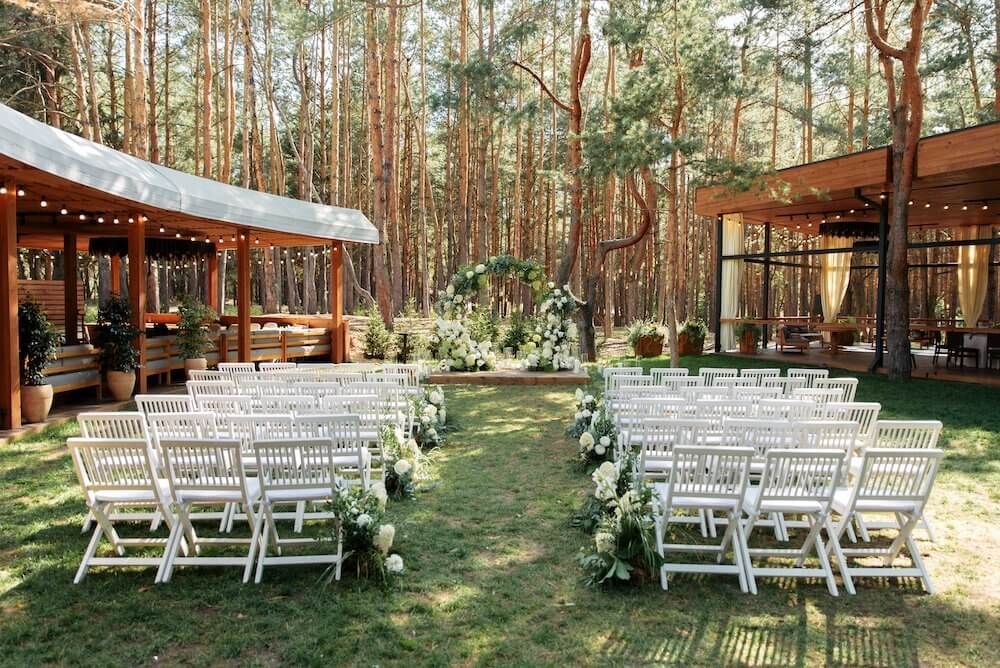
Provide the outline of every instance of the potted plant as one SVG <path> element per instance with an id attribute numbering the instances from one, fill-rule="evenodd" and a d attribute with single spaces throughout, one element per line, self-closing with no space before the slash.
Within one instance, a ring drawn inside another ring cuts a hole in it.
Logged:
<path id="1" fill-rule="evenodd" d="M 697 320 L 688 320 L 682 326 L 678 334 L 678 344 L 679 354 L 683 356 L 694 355 L 700 355 L 703 353 L 704 345 L 707 334 L 707 326 L 703 321 Z"/>
<path id="2" fill-rule="evenodd" d="M 655 321 L 647 319 L 635 320 L 627 329 L 626 339 L 636 356 L 646 358 L 662 355 L 664 337 L 659 327 Z"/>
<path id="3" fill-rule="evenodd" d="M 133 326 L 131 308 L 127 299 L 119 295 L 112 295 L 100 308 L 98 314 L 98 339 L 101 350 L 102 365 L 106 372 L 107 384 L 112 395 L 116 400 L 123 401 L 131 396 L 135 383 L 135 371 L 138 367 L 139 355 L 135 340 L 140 334 L 139 330 Z"/>
<path id="4" fill-rule="evenodd" d="M 24 421 L 28 423 L 45 421 L 51 408 L 53 399 L 53 389 L 44 372 L 46 365 L 55 358 L 56 352 L 63 341 L 62 335 L 57 332 L 38 302 L 30 295 L 18 308 L 20 375 L 21 373 L 21 410 Z"/>
<path id="5" fill-rule="evenodd" d="M 734 326 L 734 333 L 738 341 L 738 345 L 740 353 L 747 354 L 756 354 L 762 331 L 761 327 L 753 323 L 741 321 Z"/>
<path id="6" fill-rule="evenodd" d="M 215 311 L 189 295 L 181 298 L 178 308 L 179 319 L 176 337 L 176 345 L 183 359 L 186 371 L 207 369 L 207 360 L 204 356 L 205 351 L 209 348 L 211 342 L 205 325 L 216 318 Z"/>

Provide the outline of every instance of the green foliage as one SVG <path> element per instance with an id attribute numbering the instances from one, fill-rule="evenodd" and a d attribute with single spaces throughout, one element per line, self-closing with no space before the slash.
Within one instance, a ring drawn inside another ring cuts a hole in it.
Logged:
<path id="1" fill-rule="evenodd" d="M 359 574 L 366 577 L 374 576 L 385 583 L 391 575 L 386 566 L 386 559 L 394 543 L 395 529 L 391 524 L 383 523 L 385 512 L 387 496 L 381 482 L 364 489 L 359 485 L 341 481 L 337 488 L 334 501 L 330 504 L 332 511 L 338 519 L 330 528 L 331 537 L 342 531 L 345 564 L 350 563 L 354 564 Z M 333 572 L 332 566 L 327 572 L 328 579 L 332 578 Z"/>
<path id="2" fill-rule="evenodd" d="M 640 339 L 644 337 L 662 336 L 662 330 L 656 321 L 651 319 L 638 319 L 633 322 L 627 327 L 626 334 L 626 340 L 634 352 Z"/>
<path id="3" fill-rule="evenodd" d="M 740 340 L 744 335 L 749 332 L 754 340 L 759 340 L 762 333 L 762 328 L 756 324 L 744 321 L 740 321 L 734 325 L 733 329 L 735 337 Z"/>
<path id="4" fill-rule="evenodd" d="M 19 342 L 20 346 L 19 354 L 22 385 L 37 386 L 48 384 L 44 371 L 47 364 L 54 359 L 57 351 L 63 340 L 62 335 L 56 330 L 35 298 L 29 295 L 18 307 Z"/>
<path id="5" fill-rule="evenodd" d="M 386 359 L 392 347 L 393 337 L 387 327 L 377 306 L 371 305 L 367 310 L 368 324 L 364 338 L 364 356 L 369 359 Z"/>
<path id="6" fill-rule="evenodd" d="M 477 305 L 467 319 L 470 336 L 478 342 L 487 341 L 494 343 L 499 339 L 500 333 L 500 322 L 499 317 L 495 314 L 491 308 L 485 305 Z"/>
<path id="7" fill-rule="evenodd" d="M 135 370 L 139 363 L 139 354 L 135 342 L 140 333 L 132 323 L 132 309 L 126 297 L 112 294 L 100 308 L 98 314 L 98 344 L 101 348 L 102 367 L 107 371 L 129 372 Z"/>
<path id="8" fill-rule="evenodd" d="M 188 295 L 181 298 L 178 307 L 179 320 L 176 337 L 176 345 L 184 360 L 201 358 L 210 345 L 210 338 L 204 326 L 216 318 L 214 310 L 203 304 L 192 296 Z"/>
<path id="9" fill-rule="evenodd" d="M 708 331 L 707 324 L 700 320 L 688 320 L 683 324 L 678 333 L 686 336 L 690 343 L 698 347 L 702 347 L 707 336 Z"/>
<path id="10" fill-rule="evenodd" d="M 415 297 L 411 295 L 406 300 L 401 310 L 398 314 L 398 317 L 405 318 L 416 318 L 421 316 Z"/>
<path id="11" fill-rule="evenodd" d="M 509 348 L 516 357 L 520 352 L 522 347 L 530 340 L 532 332 L 536 326 L 532 319 L 518 311 L 513 313 L 509 319 L 507 326 L 504 330 L 499 343 L 499 348 L 502 350 Z"/>

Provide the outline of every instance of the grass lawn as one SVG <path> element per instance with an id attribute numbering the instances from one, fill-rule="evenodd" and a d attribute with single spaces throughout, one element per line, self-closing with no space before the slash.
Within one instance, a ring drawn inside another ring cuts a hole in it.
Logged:
<path id="1" fill-rule="evenodd" d="M 882 377 L 863 376 L 857 399 L 882 401 L 884 417 L 942 419 L 947 456 L 930 509 L 938 542 L 920 541 L 940 593 L 925 596 L 917 583 L 858 580 L 858 596 L 832 598 L 821 582 L 761 580 L 759 596 L 741 595 L 735 577 L 675 577 L 667 594 L 654 581 L 635 589 L 592 590 L 584 587 L 574 556 L 590 538 L 570 526 L 570 516 L 592 484 L 575 460 L 576 445 L 563 435 L 573 408 L 572 388 L 447 388 L 449 418 L 459 424 L 444 447 L 431 454 L 434 476 L 413 501 L 390 504 L 390 519 L 397 525 L 397 548 L 406 561 L 407 573 L 388 590 L 352 577 L 328 588 L 318 584 L 319 570 L 306 567 L 269 568 L 263 586 L 242 585 L 239 569 L 180 569 L 169 586 L 153 586 L 153 570 L 109 571 L 95 568 L 80 586 L 70 584 L 87 539 L 79 533 L 84 507 L 63 442 L 71 426 L 0 449 L 0 662 L 6 665 L 61 664 L 351 664 L 489 664 L 870 665 L 1000 665 L 1000 529 L 1000 389 L 927 381 L 892 384 Z M 712 357 L 684 361 L 696 364 L 753 366 L 752 361 Z"/>

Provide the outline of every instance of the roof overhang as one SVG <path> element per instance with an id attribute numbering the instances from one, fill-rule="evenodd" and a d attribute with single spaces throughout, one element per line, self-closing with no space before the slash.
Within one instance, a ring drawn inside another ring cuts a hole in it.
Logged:
<path id="1" fill-rule="evenodd" d="M 246 189 L 185 173 L 143 160 L 44 124 L 0 104 L 0 176 L 15 180 L 34 194 L 40 193 L 51 201 L 50 207 L 40 208 L 37 201 L 25 201 L 17 210 L 27 222 L 37 217 L 42 223 L 66 202 L 66 206 L 87 215 L 91 228 L 97 215 L 109 217 L 127 212 L 140 212 L 156 223 L 173 225 L 179 231 L 186 224 L 199 232 L 229 240 L 228 230 L 244 227 L 266 236 L 274 243 L 306 243 L 327 240 L 379 244 L 379 233 L 361 211 L 317 204 Z"/>

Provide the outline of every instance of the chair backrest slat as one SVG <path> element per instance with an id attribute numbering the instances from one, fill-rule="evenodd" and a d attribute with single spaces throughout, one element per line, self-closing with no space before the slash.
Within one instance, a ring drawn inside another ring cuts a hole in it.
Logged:
<path id="1" fill-rule="evenodd" d="M 77 419 L 80 427 L 81 435 L 86 438 L 99 439 L 135 440 L 149 442 L 149 433 L 147 429 L 146 416 L 141 412 L 122 411 L 118 412 L 91 412 L 79 414 Z"/>
<path id="2" fill-rule="evenodd" d="M 186 413 L 194 410 L 194 405 L 190 396 L 186 395 L 141 394 L 135 396 L 135 400 L 138 410 L 145 414 L 160 413 Z"/>

